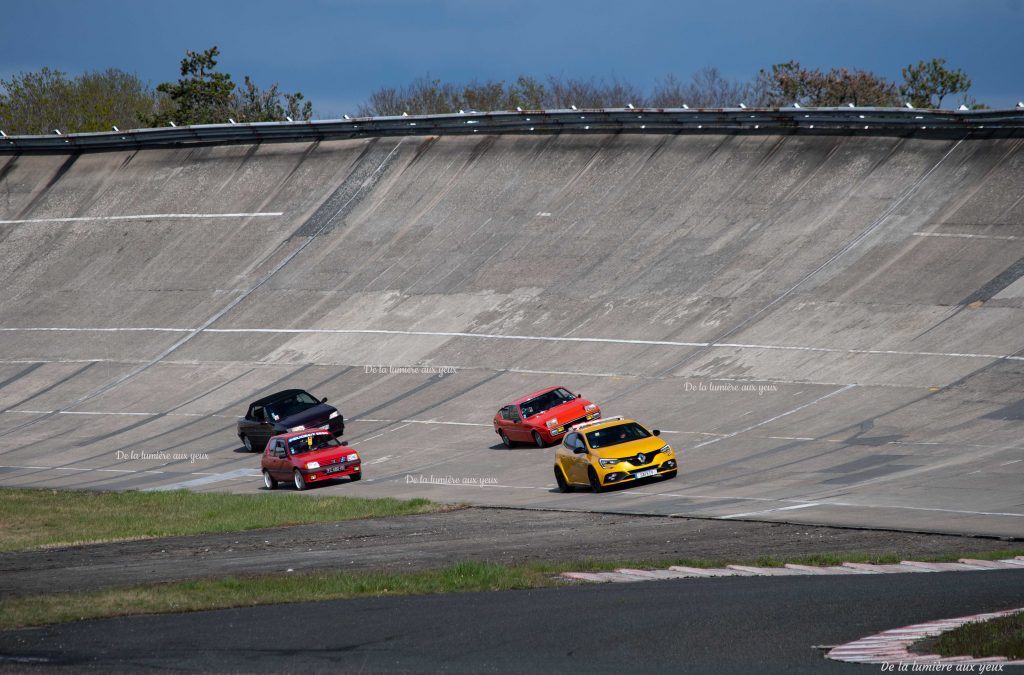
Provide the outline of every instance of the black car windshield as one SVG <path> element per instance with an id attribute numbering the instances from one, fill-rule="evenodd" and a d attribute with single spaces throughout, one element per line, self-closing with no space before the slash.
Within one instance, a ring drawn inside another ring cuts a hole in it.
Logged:
<path id="1" fill-rule="evenodd" d="M 273 421 L 278 421 L 281 419 L 289 417 L 321 403 L 307 392 L 300 392 L 292 396 L 275 401 L 265 407 L 268 417 Z"/>
<path id="2" fill-rule="evenodd" d="M 650 437 L 650 433 L 634 421 L 617 425 L 600 429 L 586 433 L 587 442 L 592 449 L 598 449 L 645 438 Z"/>
<path id="3" fill-rule="evenodd" d="M 576 397 L 564 388 L 558 388 L 528 400 L 520 405 L 521 410 L 524 418 L 530 417 L 551 409 L 568 401 L 574 400 Z"/>
<path id="4" fill-rule="evenodd" d="M 339 448 L 343 446 L 330 434 L 326 433 L 319 434 L 308 434 L 291 438 L 288 442 L 290 455 L 296 455 L 311 452 L 327 448 Z"/>

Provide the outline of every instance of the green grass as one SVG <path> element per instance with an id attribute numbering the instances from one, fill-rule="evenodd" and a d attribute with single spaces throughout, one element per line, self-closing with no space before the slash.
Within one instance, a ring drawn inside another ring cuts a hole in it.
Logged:
<path id="1" fill-rule="evenodd" d="M 968 656 L 979 657 L 1004 656 L 1011 660 L 1024 659 L 1024 612 L 987 621 L 967 623 L 958 628 L 943 634 L 937 638 L 932 646 L 934 652 L 944 656 Z"/>
<path id="2" fill-rule="evenodd" d="M 431 503 L 427 500 L 367 499 L 338 496 L 309 496 L 284 492 L 243 495 L 187 492 L 183 490 L 170 492 L 106 492 L 0 488 L 0 551 L 26 550 L 32 548 L 206 533 L 229 532 L 281 526 L 412 514 L 443 510 L 451 507 Z"/>
<path id="3" fill-rule="evenodd" d="M 483 562 L 463 562 L 440 569 L 402 573 L 370 572 L 322 572 L 246 578 L 233 577 L 121 588 L 95 592 L 42 595 L 6 599 L 0 606 L 0 630 L 86 619 L 145 614 L 172 613 L 290 602 L 455 592 L 510 590 L 554 585 L 555 581 L 539 571 L 524 567 L 513 567 Z"/>

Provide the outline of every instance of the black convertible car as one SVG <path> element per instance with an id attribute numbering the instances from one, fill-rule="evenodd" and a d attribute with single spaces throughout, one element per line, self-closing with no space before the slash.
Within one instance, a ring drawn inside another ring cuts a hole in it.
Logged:
<path id="1" fill-rule="evenodd" d="M 265 397 L 251 403 L 245 416 L 237 421 L 237 433 L 241 441 L 249 452 L 263 452 L 270 436 L 309 429 L 327 429 L 337 437 L 344 433 L 344 418 L 335 407 L 326 404 L 327 398 L 319 399 L 304 390 L 296 389 L 288 389 Z"/>

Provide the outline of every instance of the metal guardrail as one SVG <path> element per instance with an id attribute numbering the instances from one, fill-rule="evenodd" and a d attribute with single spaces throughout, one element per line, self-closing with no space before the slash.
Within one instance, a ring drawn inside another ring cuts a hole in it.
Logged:
<path id="1" fill-rule="evenodd" d="M 625 133 L 668 134 L 778 134 L 896 136 L 927 138 L 971 138 L 1024 137 L 1024 110 L 939 111 L 898 108 L 843 108 L 777 108 L 679 109 L 630 108 L 470 113 L 289 122 L 199 125 L 60 135 L 0 137 L 0 154 L 114 150 L 228 144 L 245 144 L 367 138 L 377 137 L 488 134 Z"/>

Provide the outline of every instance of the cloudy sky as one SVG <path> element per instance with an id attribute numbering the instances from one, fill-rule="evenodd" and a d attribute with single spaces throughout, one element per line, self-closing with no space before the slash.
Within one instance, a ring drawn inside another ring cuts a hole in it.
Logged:
<path id="1" fill-rule="evenodd" d="M 945 58 L 949 67 L 962 69 L 973 79 L 972 96 L 991 107 L 1011 107 L 1024 97 L 1021 49 L 1024 38 L 1024 0 L 799 0 L 699 2 L 659 0 L 304 0 L 4 0 L 0 5 L 0 78 L 46 66 L 74 74 L 113 67 L 135 73 L 152 85 L 177 79 L 179 63 L 187 49 L 200 51 L 217 44 L 222 52 L 219 67 L 237 82 L 249 74 L 261 88 L 278 81 L 284 91 L 302 91 L 314 104 L 316 118 L 332 118 L 351 112 L 381 86 L 401 86 L 426 75 L 448 81 L 511 80 L 520 74 L 630 82 L 648 91 L 669 74 L 686 81 L 698 69 L 714 65 L 729 79 L 747 80 L 772 64 L 794 59 L 811 68 L 863 68 L 899 82 L 903 65 L 935 57 Z"/>

